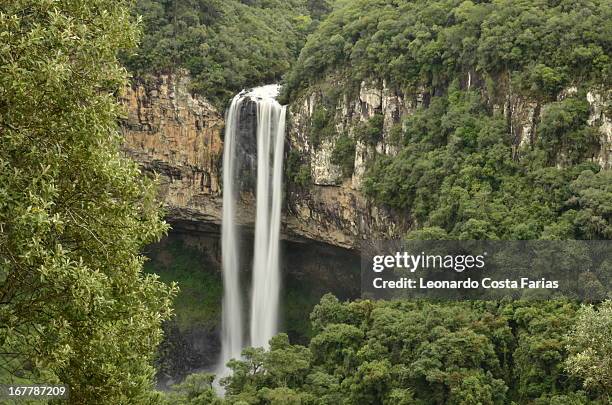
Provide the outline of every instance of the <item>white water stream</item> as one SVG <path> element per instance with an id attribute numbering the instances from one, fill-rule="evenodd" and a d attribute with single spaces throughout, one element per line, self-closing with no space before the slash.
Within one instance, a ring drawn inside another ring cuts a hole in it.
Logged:
<path id="1" fill-rule="evenodd" d="M 257 128 L 257 202 L 252 290 L 250 338 L 250 346 L 267 348 L 269 339 L 277 333 L 280 285 L 279 258 L 280 221 L 281 215 L 283 162 L 286 107 L 280 105 L 274 98 L 278 93 L 278 86 L 267 86 L 258 90 L 264 94 L 258 99 L 257 110 L 258 123 Z"/>
<path id="2" fill-rule="evenodd" d="M 239 165 L 238 145 L 242 106 L 248 102 L 255 102 L 257 113 L 257 172 L 256 209 L 252 293 L 250 309 L 250 346 L 268 348 L 268 340 L 278 332 L 279 295 L 280 291 L 279 248 L 282 196 L 282 185 L 286 107 L 280 105 L 276 100 L 279 90 L 278 85 L 269 85 L 243 92 L 234 97 L 226 116 L 225 140 L 223 164 L 222 262 L 224 286 L 221 350 L 221 356 L 217 372 L 219 378 L 229 374 L 226 364 L 232 358 L 239 358 L 244 345 L 242 295 L 240 286 L 239 267 L 240 253 L 236 223 L 236 200 L 239 194 L 237 177 Z"/>

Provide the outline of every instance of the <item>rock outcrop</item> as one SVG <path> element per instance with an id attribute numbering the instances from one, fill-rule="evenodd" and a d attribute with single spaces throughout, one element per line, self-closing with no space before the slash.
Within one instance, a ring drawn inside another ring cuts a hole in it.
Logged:
<path id="1" fill-rule="evenodd" d="M 189 78 L 185 75 L 163 75 L 151 82 L 134 80 L 121 97 L 127 108 L 127 117 L 123 123 L 122 128 L 125 139 L 124 149 L 126 154 L 138 162 L 146 172 L 157 173 L 160 178 L 160 195 L 168 214 L 168 220 L 178 226 L 194 231 L 207 230 L 209 224 L 220 225 L 222 215 L 221 178 L 223 117 L 216 108 L 202 98 L 192 95 L 189 91 Z M 367 201 L 353 189 L 341 190 L 335 187 L 327 189 L 315 183 L 312 194 L 285 211 L 283 221 L 283 235 L 285 239 L 312 239 L 342 247 L 353 248 L 358 246 L 358 236 L 369 234 L 370 227 L 389 231 L 384 234 L 391 237 L 394 231 L 388 227 L 393 221 L 390 213 L 378 211 L 377 207 L 370 207 Z M 248 190 L 240 196 L 238 222 L 248 227 L 254 224 L 254 195 Z M 323 161 L 320 169 L 327 173 L 332 166 Z M 249 125 L 245 124 L 245 132 L 249 132 Z"/>
<path id="2" fill-rule="evenodd" d="M 288 196 L 288 223 L 310 237 L 322 237 L 324 241 L 341 246 L 358 248 L 362 239 L 386 239 L 399 237 L 409 229 L 411 224 L 406 216 L 394 210 L 373 204 L 366 199 L 359 190 L 368 159 L 376 152 L 392 154 L 397 153 L 389 140 L 394 126 L 399 124 L 401 118 L 415 109 L 422 101 L 422 97 L 407 99 L 400 93 L 391 89 L 383 82 L 363 82 L 355 94 L 342 94 L 335 105 L 330 107 L 336 134 L 347 134 L 351 136 L 360 123 L 364 123 L 379 113 L 384 117 L 381 141 L 374 149 L 357 140 L 355 155 L 355 162 L 352 176 L 346 180 L 340 167 L 332 163 L 332 152 L 338 137 L 326 137 L 316 145 L 312 144 L 311 122 L 314 112 L 323 103 L 324 94 L 316 90 L 302 97 L 291 106 L 290 122 L 288 135 L 291 148 L 302 156 L 304 161 L 308 161 L 311 171 L 312 185 L 306 189 L 291 190 Z"/>
<path id="3" fill-rule="evenodd" d="M 224 125 L 223 116 L 210 104 L 202 98 L 192 96 L 189 91 L 189 78 L 185 75 L 176 76 L 163 75 L 151 82 L 135 80 L 125 91 L 121 98 L 127 109 L 127 116 L 122 126 L 125 139 L 124 149 L 127 155 L 139 162 L 145 171 L 157 173 L 160 177 L 160 197 L 164 202 L 170 218 L 217 223 L 221 221 L 221 186 L 220 181 L 222 146 L 221 132 Z"/>
<path id="4" fill-rule="evenodd" d="M 331 102 L 325 92 L 315 86 L 292 104 L 289 138 L 292 147 L 310 167 L 311 187 L 291 191 L 288 199 L 289 223 L 303 233 L 342 246 L 358 246 L 360 239 L 386 239 L 401 236 L 413 226 L 407 213 L 394 211 L 368 202 L 359 191 L 368 162 L 376 154 L 395 155 L 397 151 L 392 140 L 394 129 L 401 125 L 402 118 L 412 113 L 423 104 L 429 103 L 432 95 L 423 90 L 410 94 L 403 94 L 400 90 L 389 87 L 385 81 L 363 81 L 357 89 L 352 89 L 341 82 L 330 79 L 324 84 L 328 92 L 330 88 L 349 89 Z M 515 153 L 520 153 L 521 148 L 536 141 L 538 125 L 547 106 L 514 93 L 501 83 L 495 96 L 489 97 L 492 108 L 503 113 L 509 125 L 515 147 Z M 591 158 L 604 168 L 612 168 L 612 119 L 609 115 L 610 92 L 602 90 L 592 90 L 586 95 L 592 110 L 588 123 L 593 126 L 599 128 L 601 149 Z M 354 164 L 350 178 L 346 178 L 341 168 L 333 163 L 332 158 L 334 148 L 342 133 L 356 140 Z M 313 134 L 312 121 L 316 110 L 322 106 L 329 112 L 333 121 L 335 135 L 319 140 L 317 145 L 312 144 Z M 382 135 L 376 145 L 367 145 L 355 135 L 355 130 L 375 115 L 382 115 Z M 468 72 L 462 85 L 466 87 L 480 85 L 476 75 Z M 559 95 L 560 100 L 575 90 L 569 89 Z"/>

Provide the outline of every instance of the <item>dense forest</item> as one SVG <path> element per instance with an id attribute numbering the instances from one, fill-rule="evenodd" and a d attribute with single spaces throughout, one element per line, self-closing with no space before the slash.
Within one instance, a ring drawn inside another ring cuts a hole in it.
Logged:
<path id="1" fill-rule="evenodd" d="M 343 304 L 328 294 L 313 310 L 311 320 L 315 333 L 308 347 L 291 345 L 283 333 L 272 339 L 270 350 L 246 349 L 242 360 L 231 361 L 234 375 L 225 381 L 227 402 L 239 404 L 510 404 L 573 405 L 604 402 L 609 399 L 611 379 L 609 354 L 612 346 L 606 335 L 610 328 L 612 306 L 609 301 L 597 310 L 562 301 L 537 303 L 517 302 L 495 303 L 459 303 L 452 305 L 423 302 L 361 301 Z M 212 375 L 196 373 L 169 393 L 169 403 L 218 403 L 211 385 Z M 588 354 L 581 350 L 589 344 Z M 584 388 L 580 381 L 584 377 Z"/>
<path id="2" fill-rule="evenodd" d="M 323 137 L 337 137 L 331 160 L 351 177 L 358 141 L 372 149 L 382 138 L 382 116 L 376 115 L 350 133 L 336 134 L 335 111 L 342 95 L 351 94 L 361 81 L 376 78 L 406 94 L 419 91 L 429 98 L 414 114 L 402 118 L 391 134 L 398 153 L 390 156 L 376 153 L 368 165 L 362 190 L 372 201 L 399 209 L 420 225 L 406 236 L 415 239 L 607 239 L 612 236 L 612 172 L 600 168 L 592 158 L 601 145 L 598 130 L 589 121 L 588 91 L 609 89 L 612 42 L 609 1 L 551 2 L 390 1 L 336 1 L 300 32 L 299 41 L 306 42 L 296 61 L 291 51 L 283 75 L 283 99 L 290 104 L 311 91 L 322 91 L 325 104 L 313 113 L 310 139 L 316 146 Z M 369 302 L 340 303 L 328 295 L 311 314 L 311 334 L 308 346 L 292 346 L 282 334 L 273 341 L 269 352 L 248 348 L 244 359 L 230 364 L 235 374 L 224 382 L 228 403 L 313 404 L 341 403 L 354 404 L 500 404 L 509 403 L 562 404 L 604 403 L 610 394 L 609 343 L 604 343 L 584 358 L 584 339 L 610 329 L 609 306 L 581 308 L 573 302 L 529 303 L 479 303 Z M 537 140 L 530 147 L 517 148 L 506 117 L 492 106 L 509 91 L 547 105 L 538 126 Z M 170 393 L 168 401 L 216 402 L 211 374 L 191 375 Z M 309 187 L 309 169 L 303 170 L 304 157 L 289 153 L 288 178 L 300 187 Z M 583 366 L 590 361 L 599 379 L 587 382 Z M 227 87 L 234 91 L 257 80 Z M 259 83 L 280 78 L 259 76 Z M 466 87 L 467 73 L 473 84 Z"/>
<path id="3" fill-rule="evenodd" d="M 414 232 L 408 237 L 430 239 L 508 239 L 512 240 L 545 239 L 607 239 L 612 237 L 610 202 L 612 196 L 612 173 L 585 159 L 589 150 L 599 147 L 597 130 L 587 125 L 588 105 L 584 94 L 553 103 L 543 116 L 540 124 L 538 144 L 533 148 L 525 149 L 520 159 L 513 158 L 511 139 L 507 134 L 505 121 L 501 115 L 489 115 L 480 95 L 474 92 L 451 90 L 448 96 L 434 97 L 430 107 L 407 119 L 401 135 L 402 151 L 395 157 L 380 156 L 369 169 L 364 182 L 364 191 L 375 200 L 403 209 L 409 209 L 414 219 L 424 227 Z M 556 157 L 562 153 L 573 161 L 559 169 L 556 164 Z"/>
<path id="4" fill-rule="evenodd" d="M 285 92 L 290 96 L 307 86 L 318 82 L 323 74 L 340 69 L 351 81 L 359 81 L 375 75 L 404 88 L 425 85 L 434 93 L 447 87 L 461 73 L 470 70 L 495 80 L 497 74 L 509 75 L 517 88 L 543 98 L 554 98 L 566 86 L 588 84 L 609 85 L 611 69 L 610 62 L 610 4 L 607 0 L 559 1 L 475 1 L 436 0 L 426 1 L 391 0 L 365 0 L 345 1 L 339 0 L 334 11 L 309 38 L 294 69 L 287 75 Z"/>
<path id="5" fill-rule="evenodd" d="M 588 91 L 609 92 L 612 69 L 612 3 L 608 0 L 467 1 L 451 0 L 137 0 L 16 0 L 0 3 L 0 376 L 0 383 L 61 383 L 70 386 L 70 403 L 79 404 L 461 404 L 605 405 L 612 399 L 612 301 L 588 305 L 569 300 L 480 302 L 370 301 L 342 302 L 328 294 L 311 310 L 309 330 L 305 345 L 292 344 L 284 333 L 272 339 L 269 350 L 250 348 L 229 364 L 234 374 L 224 379 L 225 397 L 219 396 L 210 373 L 193 374 L 167 392 L 155 390 L 155 361 L 163 334 L 162 324 L 170 319 L 177 287 L 143 271 L 143 249 L 168 232 L 154 182 L 122 154 L 118 122 L 123 113 L 116 97 L 131 75 L 145 79 L 184 69 L 192 76 L 192 90 L 222 109 L 241 88 L 282 80 L 284 101 L 290 104 L 314 89 L 324 93 L 329 103 L 313 114 L 310 137 L 314 146 L 321 137 L 336 137 L 332 160 L 351 177 L 357 143 L 372 150 L 361 191 L 373 203 L 388 206 L 411 218 L 416 225 L 407 239 L 610 239 L 612 235 L 612 170 L 601 168 L 594 157 L 602 144 L 598 130 L 589 119 Z M 336 134 L 333 111 L 341 93 L 374 76 L 400 91 L 426 93 L 426 103 L 395 126 L 391 137 L 399 153 L 386 155 L 375 151 L 382 136 L 382 117 L 375 116 L 349 133 Z M 493 107 L 509 90 L 545 105 L 535 141 L 527 146 L 516 145 L 506 117 Z M 307 158 L 288 153 L 289 187 L 309 188 Z M 188 262 L 179 269 L 188 280 Z M 217 284 L 210 294 L 221 295 Z"/>
<path id="6" fill-rule="evenodd" d="M 216 105 L 223 108 L 235 94 L 246 87 L 279 81 L 296 60 L 309 32 L 313 30 L 319 20 L 330 8 L 325 0 L 172 0 L 138 0 L 133 14 L 142 17 L 143 36 L 139 48 L 125 57 L 125 65 L 135 74 L 142 77 L 151 74 L 174 72 L 178 69 L 187 69 L 193 79 L 193 92 L 203 95 Z"/>
<path id="7" fill-rule="evenodd" d="M 612 195 L 612 174 L 591 161 L 601 146 L 599 131 L 589 121 L 588 90 L 608 91 L 610 85 L 612 36 L 610 1 L 481 1 L 338 1 L 336 8 L 309 38 L 294 68 L 286 75 L 284 91 L 288 102 L 316 89 L 323 92 L 324 106 L 314 113 L 310 138 L 315 141 L 323 136 L 338 136 L 332 158 L 349 176 L 352 172 L 357 141 L 373 149 L 382 139 L 382 116 L 375 116 L 351 134 L 335 134 L 334 110 L 341 95 L 337 87 L 353 89 L 363 80 L 374 78 L 405 94 L 421 93 L 426 100 L 415 113 L 405 117 L 393 128 L 390 142 L 400 151 L 394 156 L 380 155 L 370 159 L 363 186 L 363 192 L 377 202 L 405 211 L 421 227 L 409 237 L 436 239 L 592 239 L 612 237 L 610 202 Z M 543 108 L 534 141 L 528 147 L 516 144 L 516 134 L 511 131 L 508 114 L 495 107 L 511 95 L 524 98 Z M 288 177 L 298 182 L 305 178 L 296 168 Z"/>

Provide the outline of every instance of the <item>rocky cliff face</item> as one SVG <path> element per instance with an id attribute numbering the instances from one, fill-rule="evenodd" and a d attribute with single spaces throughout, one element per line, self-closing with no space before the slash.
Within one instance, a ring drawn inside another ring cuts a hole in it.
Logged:
<path id="1" fill-rule="evenodd" d="M 397 152 L 392 141 L 393 133 L 401 124 L 402 118 L 410 114 L 421 105 L 429 102 L 431 95 L 424 91 L 406 95 L 379 80 L 363 81 L 358 88 L 345 89 L 342 83 L 332 81 L 327 83 L 339 93 L 331 104 L 321 89 L 313 88 L 291 105 L 288 126 L 288 147 L 309 165 L 310 177 L 308 188 L 289 187 L 283 227 L 284 238 L 304 237 L 343 247 L 358 248 L 362 239 L 385 239 L 401 236 L 413 226 L 407 214 L 372 204 L 359 191 L 367 164 L 377 152 L 392 155 Z M 128 108 L 128 116 L 123 126 L 126 152 L 147 170 L 159 173 L 161 177 L 161 196 L 167 207 L 171 222 L 190 223 L 193 230 L 204 224 L 221 224 L 221 197 L 220 193 L 223 119 L 222 114 L 205 100 L 189 94 L 189 77 L 165 75 L 150 83 L 136 81 L 126 90 L 123 99 Z M 506 115 L 518 154 L 521 146 L 535 141 L 541 116 L 548 106 L 514 94 L 501 83 L 496 96 L 491 98 L 492 107 Z M 375 145 L 368 145 L 361 141 L 356 142 L 354 166 L 349 177 L 332 160 L 332 152 L 341 133 L 354 138 L 356 129 L 376 115 L 382 115 L 382 135 Z M 610 92 L 593 90 L 587 94 L 591 108 L 590 124 L 600 129 L 602 149 L 592 158 L 603 167 L 612 168 L 612 119 L 609 115 Z M 323 105 L 331 112 L 335 135 L 321 138 L 315 146 L 312 127 L 313 115 Z M 242 225 L 253 226 L 253 193 L 244 193 L 239 202 L 241 215 L 238 219 Z M 461 84 L 466 87 L 479 85 L 477 76 L 468 73 Z M 558 96 L 564 97 L 577 90 L 568 89 Z"/>
<path id="2" fill-rule="evenodd" d="M 405 95 L 398 89 L 390 88 L 385 81 L 363 81 L 357 89 L 349 89 L 329 103 L 329 88 L 343 89 L 348 88 L 341 82 L 328 79 L 326 91 L 315 87 L 298 99 L 291 107 L 291 117 L 289 136 L 291 146 L 309 166 L 312 186 L 306 189 L 294 190 L 289 194 L 290 223 L 315 237 L 322 234 L 329 242 L 344 246 L 358 246 L 360 239 L 371 238 L 383 239 L 402 236 L 413 225 L 406 214 L 369 203 L 359 191 L 368 162 L 375 154 L 395 155 L 397 151 L 392 140 L 394 129 L 400 127 L 402 118 L 410 114 L 423 104 L 429 102 L 432 95 L 424 91 Z M 491 95 L 490 100 L 493 109 L 502 112 L 506 118 L 514 139 L 515 153 L 520 153 L 520 148 L 536 141 L 538 124 L 547 106 L 512 93 L 509 87 L 501 83 L 495 95 Z M 599 129 L 601 149 L 591 158 L 605 168 L 612 168 L 612 118 L 609 114 L 610 91 L 594 90 L 586 95 L 592 111 L 588 123 Z M 350 179 L 346 177 L 341 168 L 333 163 L 332 152 L 342 133 L 356 140 L 354 165 Z M 355 136 L 356 129 L 375 115 L 382 115 L 382 135 L 376 145 L 367 145 Z M 317 110 L 322 107 L 331 113 L 335 135 L 324 137 L 314 146 L 312 122 Z M 476 76 L 468 72 L 461 86 L 467 87 L 479 85 Z M 559 100 L 577 91 L 574 87 L 559 94 Z"/>
<path id="3" fill-rule="evenodd" d="M 288 136 L 292 149 L 300 154 L 303 160 L 309 162 L 312 185 L 306 189 L 291 190 L 288 196 L 289 221 L 295 227 L 312 236 L 321 235 L 330 243 L 342 246 L 359 247 L 361 239 L 386 239 L 401 236 L 411 225 L 406 216 L 396 211 L 372 204 L 359 191 L 368 160 L 376 152 L 392 154 L 396 152 L 389 139 L 394 125 L 398 124 L 402 116 L 408 114 L 422 102 L 422 98 L 408 99 L 401 94 L 388 88 L 385 83 L 364 82 L 358 90 L 341 95 L 335 105 L 331 106 L 335 133 L 354 137 L 354 132 L 360 123 L 366 122 L 376 114 L 382 114 L 384 119 L 382 140 L 374 150 L 358 140 L 355 150 L 355 162 L 351 178 L 345 178 L 341 168 L 332 162 L 332 152 L 338 137 L 324 137 L 317 145 L 313 145 L 311 124 L 314 113 L 324 102 L 324 94 L 316 90 L 304 96 L 291 106 L 289 132 Z M 334 86 L 342 87 L 342 83 L 333 83 Z"/>
<path id="4" fill-rule="evenodd" d="M 160 177 L 160 196 L 168 212 L 168 219 L 177 226 L 191 231 L 210 230 L 209 225 L 220 225 L 222 216 L 221 171 L 223 143 L 221 138 L 224 125 L 223 117 L 210 103 L 189 93 L 189 78 L 185 76 L 162 75 L 152 82 L 134 80 L 121 97 L 127 108 L 127 117 L 123 123 L 122 128 L 125 139 L 124 149 L 127 155 L 136 160 L 146 172 L 157 173 Z M 286 212 L 283 223 L 283 232 L 286 239 L 312 239 L 343 247 L 355 247 L 356 236 L 364 231 L 364 227 L 355 216 L 356 212 L 371 212 L 371 217 L 364 220 L 368 224 L 378 220 L 379 216 L 374 208 L 365 208 L 369 204 L 357 193 L 347 192 L 334 188 L 317 190 L 315 196 Z M 238 222 L 248 227 L 254 224 L 254 197 L 249 187 L 244 187 L 247 191 L 240 196 Z M 251 114 L 245 111 L 244 134 L 254 132 Z M 248 155 L 250 151 L 246 150 L 242 153 Z"/>
<path id="5" fill-rule="evenodd" d="M 160 192 L 171 219 L 182 219 L 207 222 L 219 223 L 221 218 L 221 199 L 220 166 L 222 150 L 221 132 L 224 124 L 222 115 L 208 102 L 189 93 L 189 78 L 185 76 L 162 75 L 152 82 L 136 80 L 127 88 L 122 96 L 122 101 L 127 107 L 128 115 L 122 126 L 125 139 L 124 151 L 143 166 L 144 170 L 160 174 Z"/>

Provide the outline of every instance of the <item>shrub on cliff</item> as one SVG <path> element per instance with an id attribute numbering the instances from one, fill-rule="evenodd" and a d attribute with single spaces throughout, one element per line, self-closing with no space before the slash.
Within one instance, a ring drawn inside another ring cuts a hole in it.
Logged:
<path id="1" fill-rule="evenodd" d="M 350 177 L 354 171 L 356 143 L 355 140 L 345 134 L 344 134 L 336 139 L 333 151 L 331 157 L 331 162 L 336 165 L 340 166 L 345 177 Z"/>

